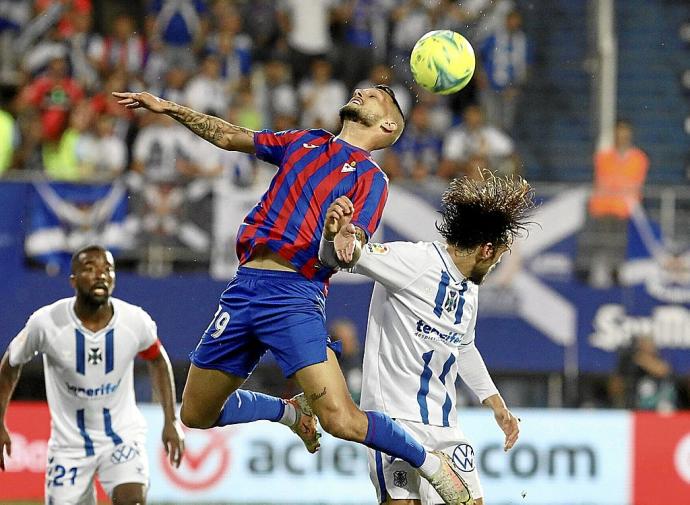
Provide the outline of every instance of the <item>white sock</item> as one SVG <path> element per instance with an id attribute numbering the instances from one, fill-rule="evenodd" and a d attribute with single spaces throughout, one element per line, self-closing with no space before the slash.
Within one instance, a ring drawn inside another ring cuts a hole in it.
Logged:
<path id="1" fill-rule="evenodd" d="M 292 427 L 295 423 L 297 419 L 297 411 L 295 407 L 290 403 L 284 401 L 285 407 L 284 412 L 281 418 L 278 422 L 287 426 Z"/>
<path id="2" fill-rule="evenodd" d="M 422 476 L 428 479 L 436 473 L 440 469 L 441 465 L 441 459 L 437 456 L 426 451 L 426 456 L 424 461 L 418 469 Z"/>

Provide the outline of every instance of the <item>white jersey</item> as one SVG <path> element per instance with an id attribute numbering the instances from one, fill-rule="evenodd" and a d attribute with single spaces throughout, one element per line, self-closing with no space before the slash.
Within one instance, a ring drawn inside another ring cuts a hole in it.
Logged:
<path id="1" fill-rule="evenodd" d="M 376 280 L 371 301 L 364 357 L 361 408 L 368 410 L 380 410 L 395 418 L 439 426 L 455 426 L 457 422 L 455 413 L 456 397 L 455 381 L 459 373 L 482 401 L 497 391 L 474 344 L 478 301 L 478 286 L 461 274 L 451 259 L 444 244 L 437 242 L 396 242 L 384 244 L 371 243 L 364 246 L 358 264 L 351 270 Z"/>
<path id="2" fill-rule="evenodd" d="M 51 450 L 58 449 L 64 453 L 92 456 L 101 448 L 118 445 L 122 440 L 146 435 L 146 422 L 136 406 L 133 384 L 133 361 L 137 354 L 153 345 L 157 340 L 156 324 L 143 309 L 111 297 L 114 315 L 106 327 L 94 333 L 84 327 L 74 312 L 75 297 L 71 297 L 41 308 L 30 317 L 26 325 L 9 345 L 9 362 L 14 366 L 28 362 L 37 353 L 43 354 L 47 398 L 51 414 L 51 435 L 49 446 Z"/>

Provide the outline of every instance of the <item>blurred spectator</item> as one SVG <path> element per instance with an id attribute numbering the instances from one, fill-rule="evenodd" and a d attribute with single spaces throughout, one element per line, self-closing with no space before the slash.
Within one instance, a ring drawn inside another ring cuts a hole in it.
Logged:
<path id="1" fill-rule="evenodd" d="M 73 27 L 73 33 L 66 40 L 69 53 L 69 59 L 71 66 L 73 77 L 88 90 L 95 90 L 99 82 L 99 78 L 97 70 L 97 61 L 94 53 L 103 43 L 102 37 L 94 32 L 91 13 L 84 11 L 76 11 L 71 15 Z"/>
<path id="2" fill-rule="evenodd" d="M 206 45 L 206 49 L 217 54 L 220 62 L 222 77 L 235 88 L 242 78 L 248 77 L 252 67 L 252 41 L 242 30 L 242 19 L 236 12 L 230 11 L 226 7 L 218 17 L 218 30 L 209 39 Z"/>
<path id="3" fill-rule="evenodd" d="M 81 164 L 77 154 L 77 146 L 80 140 L 89 133 L 93 122 L 93 111 L 87 102 L 82 102 L 75 105 L 71 110 L 68 127 L 58 141 L 44 143 L 42 147 L 42 157 L 45 173 L 51 179 L 65 181 L 80 181 L 87 180 L 91 174 L 88 166 Z"/>
<path id="4" fill-rule="evenodd" d="M 200 70 L 186 85 L 184 103 L 193 109 L 212 115 L 219 116 L 227 109 L 229 94 L 225 83 L 220 74 L 221 69 L 219 59 L 217 55 L 210 53 L 205 56 L 201 62 Z"/>
<path id="5" fill-rule="evenodd" d="M 590 214 L 594 217 L 612 217 L 620 219 L 625 219 L 629 218 L 636 205 L 640 203 L 649 165 L 649 159 L 644 152 L 633 144 L 633 127 L 628 121 L 620 120 L 616 123 L 614 138 L 614 147 L 596 152 L 594 162 L 594 183 L 593 192 L 589 206 Z"/>
<path id="6" fill-rule="evenodd" d="M 70 110 L 84 98 L 84 92 L 80 84 L 68 75 L 68 64 L 64 55 L 55 56 L 50 62 L 46 73 L 28 84 L 20 96 L 20 107 L 35 107 L 40 113 L 43 138 L 48 141 L 57 141 L 61 136 L 67 125 Z"/>
<path id="7" fill-rule="evenodd" d="M 147 31 L 151 43 L 155 46 L 161 46 L 167 68 L 180 67 L 190 72 L 195 66 L 195 51 L 199 49 L 205 40 L 208 29 L 207 6 L 203 0 L 152 0 L 149 7 L 149 14 L 147 18 Z"/>
<path id="8" fill-rule="evenodd" d="M 76 156 L 78 165 L 83 168 L 90 178 L 101 180 L 112 180 L 119 176 L 124 170 L 127 160 L 126 146 L 123 140 L 114 134 L 115 117 L 107 115 L 101 115 L 96 118 L 94 132 L 88 132 L 80 136 L 76 144 Z"/>
<path id="9" fill-rule="evenodd" d="M 253 57 L 260 61 L 264 61 L 269 58 L 272 50 L 279 43 L 280 31 L 280 26 L 278 22 L 277 7 L 277 2 L 274 0 L 246 0 L 242 2 L 241 12 L 247 34 L 252 42 Z M 218 1 L 217 4 L 224 8 L 225 1 Z"/>
<path id="10" fill-rule="evenodd" d="M 516 168 L 513 140 L 494 126 L 486 125 L 480 107 L 475 105 L 469 105 L 464 112 L 464 121 L 460 126 L 452 128 L 447 134 L 444 140 L 443 151 L 443 157 L 439 171 L 439 175 L 446 178 L 452 178 L 458 175 L 467 174 L 473 171 L 467 167 L 468 162 L 473 158 L 479 157 L 487 160 L 490 167 L 503 173 L 514 173 Z"/>
<path id="11" fill-rule="evenodd" d="M 165 72 L 163 82 L 158 82 L 151 88 L 156 95 L 166 99 L 179 103 L 185 103 L 186 99 L 186 86 L 189 76 L 189 72 L 183 68 L 178 66 L 179 67 L 172 67 Z"/>
<path id="12" fill-rule="evenodd" d="M 342 75 L 348 89 L 353 88 L 355 84 L 365 78 L 373 65 L 375 54 L 375 24 L 382 19 L 387 19 L 388 15 L 386 4 L 391 3 L 380 0 L 345 0 L 336 11 L 338 20 L 343 26 L 343 35 L 344 43 L 341 49 L 340 61 L 342 61 Z"/>
<path id="13" fill-rule="evenodd" d="M 397 100 L 405 116 L 407 116 L 411 107 L 411 99 L 409 90 L 395 81 L 393 72 L 390 66 L 383 64 L 376 64 L 371 70 L 367 79 L 358 83 L 354 88 L 366 88 L 381 84 L 387 85 L 393 89 Z"/>
<path id="14" fill-rule="evenodd" d="M 414 45 L 420 37 L 432 29 L 432 18 L 431 13 L 424 0 L 404 0 L 391 12 L 391 17 L 394 22 L 391 39 L 392 53 L 395 71 L 399 79 L 406 81 L 410 79 L 409 56 Z"/>
<path id="15" fill-rule="evenodd" d="M 233 124 L 242 125 L 247 128 L 254 130 L 261 130 L 264 126 L 264 121 L 259 108 L 253 91 L 248 83 L 236 92 L 228 112 L 228 119 Z"/>
<path id="16" fill-rule="evenodd" d="M 0 107 L 0 176 L 12 166 L 14 152 L 17 146 L 19 138 L 14 118 L 10 113 L 1 106 Z"/>
<path id="17" fill-rule="evenodd" d="M 464 11 L 465 21 L 469 27 L 468 31 L 470 39 L 473 44 L 480 44 L 486 38 L 502 28 L 509 13 L 516 8 L 513 0 L 465 0 L 461 4 Z"/>
<path id="18" fill-rule="evenodd" d="M 334 132 L 338 129 L 339 122 L 338 111 L 339 104 L 344 104 L 347 100 L 347 90 L 343 83 L 332 78 L 332 64 L 325 59 L 315 59 L 312 64 L 310 77 L 302 82 L 299 87 L 299 94 L 303 108 L 302 119 L 302 124 L 314 128 L 321 128 Z"/>
<path id="19" fill-rule="evenodd" d="M 616 373 L 610 378 L 609 389 L 612 404 L 617 407 L 668 412 L 675 409 L 677 395 L 672 376 L 672 370 L 669 364 L 660 355 L 652 337 L 648 335 L 640 335 L 634 338 L 630 347 L 620 351 Z"/>
<path id="20" fill-rule="evenodd" d="M 158 182 L 176 181 L 183 173 L 192 171 L 189 165 L 194 158 L 190 148 L 189 138 L 186 129 L 178 124 L 172 119 L 165 115 L 150 114 L 141 117 L 143 125 L 138 134 L 133 146 L 132 170 L 143 175 L 147 181 Z"/>
<path id="21" fill-rule="evenodd" d="M 362 365 L 363 353 L 355 324 L 351 319 L 337 319 L 331 323 L 329 330 L 330 337 L 332 341 L 340 341 L 342 344 L 342 353 L 339 358 L 339 362 L 349 390 L 356 403 L 358 403 L 360 397 L 362 386 Z"/>
<path id="22" fill-rule="evenodd" d="M 482 89 L 480 97 L 489 123 L 509 132 L 513 129 L 518 101 L 522 86 L 526 83 L 531 56 L 527 38 L 522 29 L 522 15 L 517 11 L 513 11 L 508 14 L 503 29 L 499 29 L 483 41 L 479 52 L 483 72 Z"/>
<path id="23" fill-rule="evenodd" d="M 592 194 L 589 204 L 589 219 L 579 238 L 576 270 L 581 277 L 588 278 L 591 284 L 600 287 L 606 287 L 617 280 L 617 266 L 626 258 L 628 221 L 636 206 L 640 204 L 649 164 L 648 156 L 633 144 L 633 129 L 631 124 L 624 120 L 619 120 L 616 125 L 614 135 L 614 147 L 596 152 L 594 159 L 594 180 Z"/>
<path id="24" fill-rule="evenodd" d="M 122 89 L 128 89 L 129 85 L 127 74 L 123 69 L 117 69 L 105 78 L 105 82 L 99 91 L 92 95 L 90 103 L 94 111 L 97 115 L 106 114 L 115 119 L 114 128 L 114 132 L 119 138 L 123 140 L 127 139 L 134 117 L 134 112 L 119 105 L 116 98 L 110 92 Z"/>
<path id="25" fill-rule="evenodd" d="M 324 58 L 332 53 L 333 46 L 330 31 L 332 9 L 337 5 L 337 0 L 311 0 L 306 9 L 303 0 L 280 0 L 278 18 L 282 29 L 286 36 L 290 50 L 290 62 L 295 76 L 303 76 L 307 74 L 314 58 Z"/>
<path id="26" fill-rule="evenodd" d="M 37 17 L 45 15 L 58 4 L 63 7 L 61 14 L 57 22 L 57 28 L 60 36 L 66 39 L 72 36 L 75 32 L 75 19 L 78 15 L 85 14 L 91 17 L 92 9 L 92 0 L 36 0 L 34 4 Z"/>
<path id="27" fill-rule="evenodd" d="M 137 33 L 137 28 L 135 20 L 130 14 L 123 13 L 116 16 L 112 23 L 111 33 L 103 38 L 99 43 L 94 43 L 90 53 L 92 57 L 98 64 L 100 71 L 106 74 L 111 72 L 115 69 L 120 69 L 135 74 L 143 71 L 146 63 L 147 55 L 147 46 L 143 36 Z"/>
<path id="28" fill-rule="evenodd" d="M 414 106 L 410 114 L 409 120 L 401 137 L 387 153 L 384 163 L 386 170 L 390 171 L 389 175 L 392 179 L 399 178 L 410 179 L 417 183 L 423 182 L 431 175 L 435 175 L 442 150 L 442 139 L 431 128 L 429 109 L 425 104 L 420 103 Z"/>
<path id="29" fill-rule="evenodd" d="M 17 54 L 24 55 L 24 61 L 29 60 L 32 54 L 27 55 L 30 49 L 34 47 L 37 43 L 47 36 L 55 42 L 59 42 L 64 40 L 64 35 L 60 35 L 57 25 L 60 20 L 67 10 L 67 3 L 63 1 L 51 2 L 42 1 L 34 5 L 34 16 L 23 28 L 19 37 L 16 39 L 14 48 Z"/>
<path id="30" fill-rule="evenodd" d="M 41 144 L 43 140 L 43 135 L 41 129 L 36 127 L 40 120 L 40 116 L 37 110 L 33 108 L 26 108 L 17 113 L 16 123 L 18 128 L 19 138 L 19 144 L 14 153 L 14 159 L 11 165 L 16 169 L 37 170 L 41 170 L 43 166 L 41 152 Z"/>
<path id="31" fill-rule="evenodd" d="M 0 83 L 17 83 L 19 77 L 17 72 L 18 62 L 18 58 L 21 53 L 17 50 L 15 42 L 23 29 L 31 20 L 32 10 L 31 2 L 27 1 L 7 0 L 0 0 Z"/>
<path id="32" fill-rule="evenodd" d="M 261 109 L 267 125 L 274 127 L 277 116 L 286 115 L 294 117 L 297 115 L 297 93 L 291 79 L 289 68 L 285 62 L 279 59 L 270 59 L 263 65 L 263 80 L 257 85 L 257 99 Z"/>

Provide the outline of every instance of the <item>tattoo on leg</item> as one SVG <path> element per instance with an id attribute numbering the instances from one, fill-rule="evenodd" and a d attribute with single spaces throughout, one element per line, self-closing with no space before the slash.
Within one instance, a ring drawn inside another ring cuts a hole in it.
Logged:
<path id="1" fill-rule="evenodd" d="M 322 392 L 317 394 L 318 393 L 314 393 L 310 395 L 310 399 L 312 403 L 313 402 L 320 399 L 322 397 L 326 395 L 326 387 L 324 387 Z"/>

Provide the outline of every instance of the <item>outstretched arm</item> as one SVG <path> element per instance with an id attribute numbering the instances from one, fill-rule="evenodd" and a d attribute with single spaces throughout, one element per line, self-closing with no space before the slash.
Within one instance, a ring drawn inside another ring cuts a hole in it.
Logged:
<path id="1" fill-rule="evenodd" d="M 9 352 L 6 352 L 0 362 L 0 470 L 5 470 L 4 454 L 6 450 L 8 456 L 11 456 L 11 440 L 4 421 L 9 402 L 20 376 L 22 365 L 11 366 L 9 360 Z"/>
<path id="2" fill-rule="evenodd" d="M 130 109 L 144 108 L 153 112 L 166 114 L 174 119 L 202 138 L 225 150 L 239 151 L 255 155 L 254 131 L 240 126 L 234 125 L 217 117 L 205 114 L 199 112 L 171 101 L 165 100 L 146 92 L 113 92 L 114 97 L 120 98 L 119 103 Z"/>
<path id="3" fill-rule="evenodd" d="M 184 451 L 184 436 L 176 416 L 175 407 L 175 389 L 171 365 L 165 349 L 161 345 L 159 354 L 155 357 L 147 361 L 149 372 L 151 376 L 154 390 L 162 406 L 164 414 L 164 426 L 162 434 L 162 440 L 171 465 L 179 467 Z"/>

